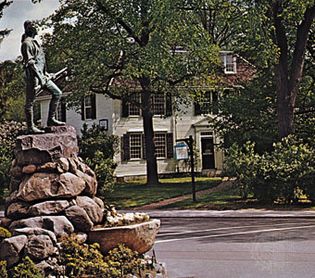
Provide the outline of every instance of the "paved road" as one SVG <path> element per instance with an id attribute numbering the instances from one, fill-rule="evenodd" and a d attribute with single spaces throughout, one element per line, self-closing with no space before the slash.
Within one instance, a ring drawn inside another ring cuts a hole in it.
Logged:
<path id="1" fill-rule="evenodd" d="M 158 260 L 166 263 L 168 272 L 169 278 L 240 278 L 264 277 L 274 278 L 311 278 L 315 277 L 315 219 L 307 218 L 285 218 L 161 218 L 162 224 L 154 249 Z"/>

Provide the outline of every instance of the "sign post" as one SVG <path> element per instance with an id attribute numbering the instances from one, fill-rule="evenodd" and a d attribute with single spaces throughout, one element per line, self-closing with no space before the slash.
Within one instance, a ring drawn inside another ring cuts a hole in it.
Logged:
<path id="1" fill-rule="evenodd" d="M 181 139 L 176 140 L 176 142 L 184 142 L 187 144 L 182 143 L 178 143 L 175 145 L 175 149 L 176 159 L 179 160 L 183 160 L 188 159 L 188 154 L 190 157 L 191 170 L 192 188 L 192 195 L 194 203 L 196 200 L 196 191 L 195 180 L 194 161 L 194 152 L 193 145 L 194 141 L 192 136 L 190 134 L 189 138 Z M 189 151 L 188 153 L 187 147 L 188 146 Z"/>

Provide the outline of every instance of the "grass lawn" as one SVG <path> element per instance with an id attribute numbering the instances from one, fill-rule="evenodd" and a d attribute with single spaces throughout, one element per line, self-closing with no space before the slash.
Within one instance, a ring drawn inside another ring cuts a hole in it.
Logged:
<path id="1" fill-rule="evenodd" d="M 305 209 L 314 210 L 315 208 L 312 204 L 304 202 L 299 203 L 294 205 L 266 204 L 259 202 L 255 198 L 242 199 L 237 188 L 229 188 L 219 192 L 211 193 L 204 195 L 198 197 L 196 202 L 194 202 L 190 199 L 182 201 L 165 206 L 161 209 L 173 208 L 180 209 L 193 209 L 226 210 L 247 209 L 251 208 L 260 209 L 285 210 L 294 210 Z"/>
<path id="2" fill-rule="evenodd" d="M 105 199 L 108 203 L 115 205 L 115 207 L 120 209 L 125 208 L 130 208 L 144 205 L 163 200 L 170 198 L 179 196 L 187 194 L 190 194 L 192 189 L 191 184 L 191 178 L 187 177 L 183 178 L 160 179 L 160 185 L 156 186 L 149 186 L 145 185 L 145 180 L 141 180 L 133 182 L 122 184 L 116 184 L 114 187 L 114 192 L 108 193 Z M 196 190 L 198 191 L 211 188 L 217 185 L 221 182 L 221 178 L 196 177 Z"/>

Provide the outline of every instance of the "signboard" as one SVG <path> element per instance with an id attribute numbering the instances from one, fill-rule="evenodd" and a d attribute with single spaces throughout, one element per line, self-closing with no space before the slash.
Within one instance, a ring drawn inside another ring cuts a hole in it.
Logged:
<path id="1" fill-rule="evenodd" d="M 99 127 L 103 130 L 107 131 L 108 129 L 108 119 L 100 119 L 99 122 Z"/>
<path id="2" fill-rule="evenodd" d="M 177 142 L 175 146 L 175 156 L 176 160 L 187 160 L 189 157 L 189 149 L 188 145 L 184 142 Z"/>

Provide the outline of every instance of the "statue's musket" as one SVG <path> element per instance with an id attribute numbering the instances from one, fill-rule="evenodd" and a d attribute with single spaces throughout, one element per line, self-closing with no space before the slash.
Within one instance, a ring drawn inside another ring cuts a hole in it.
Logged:
<path id="1" fill-rule="evenodd" d="M 47 81 L 49 80 L 56 81 L 60 79 L 64 74 L 65 72 L 67 76 L 67 72 L 68 68 L 66 67 L 62 69 L 48 78 Z M 40 85 L 36 87 L 35 86 L 36 96 L 37 96 L 44 90 L 45 86 L 40 86 Z"/>

